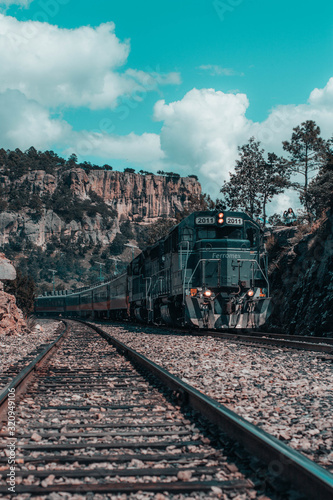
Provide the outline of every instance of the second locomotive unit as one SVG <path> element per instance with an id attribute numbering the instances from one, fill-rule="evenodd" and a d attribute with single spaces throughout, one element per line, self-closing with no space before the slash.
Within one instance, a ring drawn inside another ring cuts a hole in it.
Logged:
<path id="1" fill-rule="evenodd" d="M 205 329 L 236 328 L 256 328 L 264 324 L 270 312 L 270 303 L 266 256 L 262 240 L 262 229 L 250 216 L 242 212 L 206 211 L 194 212 L 169 231 L 168 235 L 147 248 L 130 263 L 125 274 L 105 283 L 87 289 L 60 293 L 61 296 L 44 296 L 37 299 L 36 312 L 53 312 L 86 317 L 126 317 L 149 323 L 196 327 Z"/>

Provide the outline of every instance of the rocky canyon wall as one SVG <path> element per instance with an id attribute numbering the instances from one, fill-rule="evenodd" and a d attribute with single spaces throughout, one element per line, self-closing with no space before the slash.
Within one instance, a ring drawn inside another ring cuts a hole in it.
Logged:
<path id="1" fill-rule="evenodd" d="M 53 207 L 42 202 L 37 215 L 34 209 L 25 208 L 16 210 L 9 203 L 9 208 L 2 209 L 0 213 L 0 246 L 7 244 L 13 239 L 23 239 L 43 248 L 49 241 L 67 237 L 73 242 L 81 239 L 83 243 L 107 245 L 112 241 L 119 230 L 119 224 L 127 220 L 145 223 L 151 222 L 160 217 L 174 217 L 189 206 L 192 200 L 199 199 L 201 192 L 201 187 L 198 181 L 193 178 L 169 177 L 150 174 L 145 175 L 103 170 L 94 170 L 86 171 L 81 168 L 74 168 L 69 171 L 63 172 L 47 173 L 43 170 L 33 170 L 14 180 L 4 175 L 0 178 L 0 185 L 4 193 L 26 191 L 37 196 L 43 201 L 46 196 L 51 197 L 68 187 L 78 200 L 90 202 L 96 194 L 109 208 L 114 210 L 114 215 L 107 218 L 100 213 L 90 214 L 87 209 L 81 217 L 75 217 L 71 220 L 64 218 Z"/>
<path id="2" fill-rule="evenodd" d="M 198 198 L 201 193 L 201 187 L 198 181 L 192 178 L 159 176 L 151 174 L 144 175 L 111 171 L 91 170 L 88 174 L 81 169 L 73 169 L 71 173 L 71 185 L 73 190 L 81 199 L 89 198 L 90 189 L 102 198 L 106 203 L 111 205 L 118 213 L 118 218 L 138 217 L 151 218 L 157 218 L 162 216 L 173 217 L 179 212 L 183 211 L 189 204 L 192 198 Z"/>
<path id="3" fill-rule="evenodd" d="M 269 240 L 271 258 L 270 271 L 270 279 L 274 308 L 273 313 L 266 326 L 281 329 L 286 333 L 302 335 L 333 335 L 333 213 L 329 213 L 307 233 L 295 228 L 277 228 L 273 230 Z"/>

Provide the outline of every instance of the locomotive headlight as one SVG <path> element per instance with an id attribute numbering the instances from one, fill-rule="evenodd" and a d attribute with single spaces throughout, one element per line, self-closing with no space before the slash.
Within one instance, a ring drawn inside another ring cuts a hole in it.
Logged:
<path id="1" fill-rule="evenodd" d="M 253 297 L 254 293 L 254 292 L 251 288 L 247 293 L 249 297 Z"/>
<path id="2" fill-rule="evenodd" d="M 224 218 L 224 213 L 222 212 L 221 211 L 218 215 L 218 223 L 221 224 L 224 222 L 223 216 Z"/>
<path id="3" fill-rule="evenodd" d="M 203 295 L 208 298 L 210 298 L 212 296 L 212 292 L 208 289 L 204 291 Z"/>

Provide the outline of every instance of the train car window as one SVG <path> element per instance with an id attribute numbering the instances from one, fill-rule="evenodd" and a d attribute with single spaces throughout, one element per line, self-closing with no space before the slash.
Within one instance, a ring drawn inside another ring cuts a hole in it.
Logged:
<path id="1" fill-rule="evenodd" d="M 193 229 L 188 227 L 184 227 L 181 231 L 181 241 L 186 241 L 193 242 L 194 234 L 194 233 Z"/>
<path id="2" fill-rule="evenodd" d="M 158 258 L 159 254 L 159 246 L 157 245 L 152 249 L 151 253 L 150 258 L 151 256 L 151 260 L 154 260 Z"/>
<path id="3" fill-rule="evenodd" d="M 216 228 L 199 228 L 197 234 L 198 236 L 198 240 L 207 239 L 215 239 L 216 237 Z"/>
<path id="4" fill-rule="evenodd" d="M 250 246 L 253 247 L 257 247 L 258 245 L 259 240 L 258 239 L 258 232 L 255 228 L 251 227 L 248 227 L 246 230 L 246 239 L 250 242 Z"/>
<path id="5" fill-rule="evenodd" d="M 83 295 L 82 298 L 82 303 L 85 304 L 90 303 L 92 300 L 92 298 L 90 294 L 88 295 Z"/>
<path id="6" fill-rule="evenodd" d="M 241 228 L 229 226 L 223 226 L 225 227 L 218 228 L 217 234 L 217 238 L 220 239 L 234 239 L 238 240 L 239 239 L 243 239 L 243 229 Z"/>
<path id="7" fill-rule="evenodd" d="M 172 251 L 175 252 L 178 250 L 178 231 L 177 229 L 173 231 L 172 236 Z"/>
<path id="8" fill-rule="evenodd" d="M 171 252 L 171 239 L 169 236 L 164 242 L 164 252 L 165 254 Z"/>
<path id="9" fill-rule="evenodd" d="M 138 261 L 136 262 L 132 265 L 132 274 L 133 276 L 138 275 L 139 275 L 139 263 Z"/>

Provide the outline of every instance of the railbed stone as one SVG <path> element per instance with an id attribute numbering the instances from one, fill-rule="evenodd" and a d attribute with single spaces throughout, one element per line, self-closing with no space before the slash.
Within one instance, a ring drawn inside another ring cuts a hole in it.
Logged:
<path id="1" fill-rule="evenodd" d="M 196 388 L 239 414 L 252 423 L 261 427 L 268 432 L 333 472 L 333 455 L 332 451 L 333 433 L 333 369 L 332 365 L 321 361 L 315 353 L 277 348 L 271 349 L 237 344 L 237 341 L 225 340 L 209 337 L 199 337 L 188 334 L 167 334 L 154 328 L 99 325 L 102 329 Z"/>

